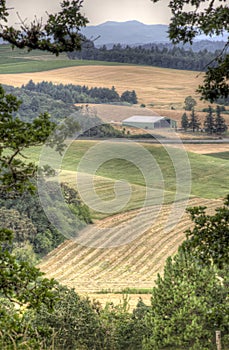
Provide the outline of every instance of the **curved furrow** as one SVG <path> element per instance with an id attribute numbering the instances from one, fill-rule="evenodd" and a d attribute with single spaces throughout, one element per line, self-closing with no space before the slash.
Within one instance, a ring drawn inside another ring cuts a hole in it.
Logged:
<path id="1" fill-rule="evenodd" d="M 91 278 L 95 276 L 98 278 L 103 273 L 104 269 L 107 270 L 110 265 L 115 263 L 119 265 L 120 264 L 120 260 L 127 251 L 126 247 L 118 247 L 118 248 L 99 250 L 99 249 L 95 251 L 95 254 L 88 256 L 83 260 L 81 260 L 77 266 L 77 275 L 79 275 L 83 278 L 85 275 Z M 66 273 L 62 274 L 61 278 L 66 279 L 71 275 L 72 276 L 73 271 L 76 270 L 76 265 L 74 261 L 72 261 L 72 265 L 70 269 L 66 270 Z M 130 251 L 129 254 L 131 254 L 131 250 L 133 250 L 132 246 L 129 247 Z"/>
<path id="2" fill-rule="evenodd" d="M 81 260 L 78 265 L 76 270 L 80 270 L 78 274 L 82 277 L 86 275 L 91 278 L 95 277 L 99 278 L 101 277 L 99 276 L 104 274 L 104 266 L 103 262 L 101 265 L 100 261 L 103 261 L 104 255 L 107 256 L 108 253 L 106 249 L 101 255 L 101 251 L 95 251 L 93 255 L 91 256 L 86 255 L 86 260 Z M 75 275 L 76 265 L 75 267 L 76 263 L 75 261 L 71 261 L 71 268 L 66 269 L 66 265 L 65 267 L 65 271 L 62 270 L 62 272 L 61 277 L 60 275 L 61 280 L 67 280 L 70 275 L 72 279 L 72 276 L 73 272 Z M 122 260 L 126 258 L 126 255 L 129 251 L 129 255 L 134 255 L 133 249 L 138 250 L 139 244 L 141 242 L 137 243 L 136 247 L 132 246 L 127 251 L 125 248 L 125 252 L 123 255 L 122 248 L 120 253 L 121 259 Z M 119 265 L 123 262 L 117 258 L 117 251 L 116 249 L 115 255 L 115 266 L 111 263 L 111 268 L 109 268 L 105 269 L 105 273 L 106 273 L 110 274 L 110 270 L 113 270 L 117 264 L 118 265 Z M 166 213 L 167 208 L 163 209 L 162 214 Z M 142 234 L 142 240 L 144 241 L 146 237 Z M 101 266 L 102 264 L 102 269 L 97 266 L 98 262 Z M 112 256 L 112 251 L 111 254 Z"/>
<path id="3" fill-rule="evenodd" d="M 93 254 L 95 250 L 94 248 L 89 248 L 80 246 L 75 243 L 74 247 L 71 251 L 71 252 L 67 254 L 59 261 L 55 262 L 55 265 L 53 269 L 52 276 L 52 277 L 56 278 L 60 278 L 62 276 L 66 273 L 68 273 L 68 271 L 74 260 L 75 262 L 74 267 L 78 266 L 82 260 L 83 261 L 89 254 Z"/>
<path id="4" fill-rule="evenodd" d="M 97 263 L 104 258 L 105 258 L 110 252 L 112 256 L 112 250 L 115 250 L 115 253 L 117 253 L 119 249 L 120 250 L 122 251 L 122 247 L 118 247 L 118 248 L 102 249 L 96 249 L 91 253 L 93 254 L 88 254 L 85 259 L 80 261 L 78 267 L 83 266 L 85 267 L 80 269 L 80 274 L 82 275 L 88 272 L 87 271 L 87 270 L 90 271 L 92 266 L 96 266 Z M 72 267 L 68 272 L 67 268 L 66 270 L 61 277 L 63 277 L 65 280 L 67 274 L 71 275 L 72 274 L 72 270 L 75 270 L 75 261 L 78 260 L 77 257 L 71 261 L 72 265 Z M 123 254 L 121 251 L 120 255 L 123 256 Z M 119 232 L 117 232 L 117 235 L 119 235 Z M 131 247 L 130 247 L 131 249 L 133 248 Z"/>
<path id="5" fill-rule="evenodd" d="M 133 255 L 121 265 L 123 268 L 122 270 L 118 270 L 113 274 L 114 278 L 119 276 L 120 278 L 124 277 L 129 274 L 135 273 L 136 271 L 140 273 L 139 269 L 145 264 L 145 260 L 150 256 L 154 256 L 161 248 L 166 242 L 171 240 L 172 236 L 167 234 L 161 237 L 159 241 L 158 242 L 158 237 L 155 236 L 156 231 L 155 233 L 154 231 L 154 235 L 156 243 L 152 248 L 152 245 L 146 245 L 140 249 L 139 248 L 138 253 L 137 255 Z M 152 258 L 151 265 L 152 267 L 154 259 Z M 176 236 L 176 232 L 171 235 Z M 126 270 L 128 266 L 128 273 Z"/>
<path id="6" fill-rule="evenodd" d="M 44 268 L 44 267 L 51 270 L 53 262 L 55 265 L 55 260 L 59 261 L 69 252 L 71 252 L 72 248 L 72 247 L 74 244 L 75 243 L 71 240 L 66 240 L 46 256 L 38 266 L 40 268 Z M 52 264 L 49 263 L 52 262 Z"/>
<path id="7" fill-rule="evenodd" d="M 97 290 L 106 289 L 111 286 L 117 289 L 133 286 L 140 287 L 152 285 L 152 278 L 155 278 L 158 272 L 162 272 L 163 266 L 168 256 L 175 253 L 178 247 L 185 237 L 184 232 L 191 224 L 188 214 L 184 215 L 174 229 L 167 233 L 163 232 L 166 221 L 170 214 L 172 209 L 171 205 L 164 205 L 161 209 L 156 221 L 151 229 L 138 237 L 127 245 L 121 246 L 114 248 L 93 248 L 82 246 L 70 240 L 63 243 L 46 257 L 44 261 L 39 266 L 52 277 L 56 277 L 61 282 L 70 286 L 74 286 L 79 290 Z M 120 233 L 125 232 L 119 227 L 123 224 L 125 228 L 129 218 L 138 214 L 140 210 L 136 210 L 121 214 L 102 220 L 97 227 L 107 227 L 110 225 L 114 227 L 112 240 L 118 240 Z M 207 206 L 207 212 L 212 212 L 223 203 L 219 200 L 209 200 L 196 198 L 192 198 L 188 204 L 189 207 L 198 206 Z M 142 219 L 141 226 L 144 227 L 149 221 L 149 215 L 152 217 L 158 209 L 158 207 L 148 207 Z M 129 239 L 132 235 L 131 229 L 130 232 L 125 233 Z M 103 242 L 104 238 L 102 236 L 98 242 Z M 90 231 L 88 234 L 88 243 L 90 240 Z M 171 221 L 171 226 L 177 223 Z M 180 201 L 180 208 L 184 204 Z"/>

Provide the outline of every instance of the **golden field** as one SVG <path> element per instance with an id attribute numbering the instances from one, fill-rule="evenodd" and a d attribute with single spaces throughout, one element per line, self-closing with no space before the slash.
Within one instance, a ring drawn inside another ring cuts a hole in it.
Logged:
<path id="1" fill-rule="evenodd" d="M 47 71 L 31 73 L 11 74 L 0 74 L 0 83 L 16 86 L 20 86 L 27 83 L 31 78 L 34 82 L 49 81 L 56 83 L 85 85 L 91 87 L 106 87 L 110 88 L 114 85 L 119 94 L 126 90 L 135 90 L 139 100 L 139 104 L 143 103 L 147 105 L 151 105 L 155 108 L 169 109 L 173 106 L 174 108 L 179 109 L 183 107 L 185 97 L 190 95 L 197 99 L 199 98 L 195 91 L 198 85 L 202 83 L 203 73 L 191 71 L 178 70 L 145 66 L 98 66 L 80 66 L 64 68 Z M 204 101 L 198 101 L 198 108 L 201 108 L 208 105 Z"/>

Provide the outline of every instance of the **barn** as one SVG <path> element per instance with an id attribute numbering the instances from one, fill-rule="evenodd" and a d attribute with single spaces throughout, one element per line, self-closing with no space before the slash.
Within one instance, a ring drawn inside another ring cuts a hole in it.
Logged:
<path id="1" fill-rule="evenodd" d="M 122 121 L 122 126 L 135 127 L 135 128 L 148 129 L 168 128 L 177 128 L 177 122 L 167 117 L 161 116 L 141 116 L 135 115 L 137 116 L 132 116 Z"/>

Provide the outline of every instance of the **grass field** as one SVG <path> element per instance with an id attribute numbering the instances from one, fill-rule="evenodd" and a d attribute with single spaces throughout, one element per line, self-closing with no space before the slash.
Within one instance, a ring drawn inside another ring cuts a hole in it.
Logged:
<path id="1" fill-rule="evenodd" d="M 202 78 L 197 76 L 197 72 L 185 71 L 181 71 L 154 67 L 136 66 L 125 66 L 121 65 L 115 66 L 96 65 L 87 65 L 64 68 L 41 72 L 17 74 L 2 74 L 0 77 L 0 83 L 16 86 L 20 86 L 26 83 L 31 79 L 35 82 L 39 82 L 44 80 L 56 83 L 85 85 L 91 87 L 106 87 L 110 88 L 114 85 L 119 94 L 126 90 L 135 90 L 139 99 L 139 103 L 150 104 L 154 107 L 167 108 L 173 107 L 182 109 L 185 97 L 191 95 L 197 99 L 195 91 L 197 85 L 201 82 Z M 206 106 L 206 103 L 200 101 L 199 106 Z"/>
<path id="2" fill-rule="evenodd" d="M 83 60 L 69 60 L 65 54 L 61 54 L 57 57 L 47 52 L 42 52 L 38 50 L 33 51 L 29 52 L 26 50 L 21 50 L 14 47 L 13 51 L 9 45 L 0 45 L 0 74 L 30 73 L 47 71 L 56 69 L 61 68 L 90 65 L 101 65 L 116 66 L 121 64 L 114 62 L 106 62 Z"/>
<path id="3" fill-rule="evenodd" d="M 154 187 L 160 191 L 155 194 L 149 205 L 153 205 L 158 203 L 163 192 L 164 198 L 163 202 L 166 204 L 174 201 L 177 180 L 174 166 L 172 158 L 181 159 L 181 163 L 177 163 L 184 178 L 191 169 L 191 196 L 209 199 L 224 198 L 228 192 L 229 184 L 229 164 L 227 159 L 220 156 L 216 157 L 189 152 L 187 153 L 190 164 L 190 170 L 187 163 L 182 163 L 184 154 L 186 154 L 183 150 L 174 148 L 173 146 L 168 148 L 173 156 L 168 154 L 167 150 L 162 146 L 145 144 L 144 147 L 154 159 L 161 172 L 149 170 L 152 174 Z M 146 185 L 144 177 L 138 167 L 127 161 L 120 158 L 120 154 L 125 154 L 126 144 L 115 142 L 114 147 L 117 157 L 111 156 L 111 160 L 103 162 L 98 168 L 95 174 L 94 181 L 95 190 L 99 197 L 105 200 L 111 200 L 115 198 L 114 191 L 114 185 L 115 181 L 127 180 L 131 187 L 131 197 L 127 204 L 121 211 L 127 211 L 132 209 L 136 209 L 142 206 L 145 198 Z M 98 141 L 81 141 L 72 142 L 62 161 L 60 177 L 62 181 L 68 182 L 74 187 L 76 183 L 76 171 L 79 163 L 85 156 L 89 165 L 98 163 L 98 158 L 92 153 L 90 154 L 86 153 L 102 142 Z M 139 158 L 138 147 L 133 144 L 128 145 L 127 149 L 136 159 Z M 30 159 L 38 160 L 40 149 L 30 149 L 27 154 Z M 216 149 L 216 145 L 186 145 L 194 148 L 194 146 L 203 147 L 202 152 L 209 147 L 212 154 Z M 92 211 L 93 219 L 101 219 L 109 215 Z M 85 184 L 87 184 L 87 178 L 90 168 L 84 170 L 85 178 Z M 47 155 L 47 162 L 49 165 L 49 158 Z M 120 196 L 126 196 L 125 192 Z"/>
<path id="4" fill-rule="evenodd" d="M 193 153 L 188 153 L 192 174 L 192 195 L 205 198 L 217 198 L 225 196 L 229 187 L 229 162 L 225 159 L 214 158 L 206 155 L 201 155 Z M 111 179 L 119 180 L 124 179 L 135 185 L 145 186 L 144 178 L 138 169 L 129 162 L 119 159 L 112 159 L 114 160 L 104 163 L 98 170 L 96 174 L 99 176 Z M 174 186 L 175 172 L 173 163 L 171 158 L 166 150 L 163 146 L 145 145 L 143 146 L 152 154 L 160 168 L 163 175 L 165 190 L 171 192 L 175 190 Z M 74 141 L 65 156 L 62 167 L 64 170 L 75 171 L 78 164 L 84 154 L 92 147 L 96 144 L 96 141 Z M 170 147 L 173 153 L 173 157 L 178 158 L 182 155 L 182 150 Z M 121 143 L 114 146 L 117 150 L 117 154 L 122 154 L 125 147 Z M 138 151 L 138 149 L 133 142 L 133 152 Z M 93 161 L 93 159 L 88 158 L 88 162 Z"/>

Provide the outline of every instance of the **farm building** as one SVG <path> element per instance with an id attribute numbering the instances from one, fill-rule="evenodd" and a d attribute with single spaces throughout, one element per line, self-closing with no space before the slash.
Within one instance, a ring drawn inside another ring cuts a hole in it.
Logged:
<path id="1" fill-rule="evenodd" d="M 122 126 L 127 126 L 145 129 L 168 128 L 176 128 L 177 126 L 177 122 L 167 117 L 159 116 L 138 116 L 136 115 L 123 120 L 122 122 Z"/>

